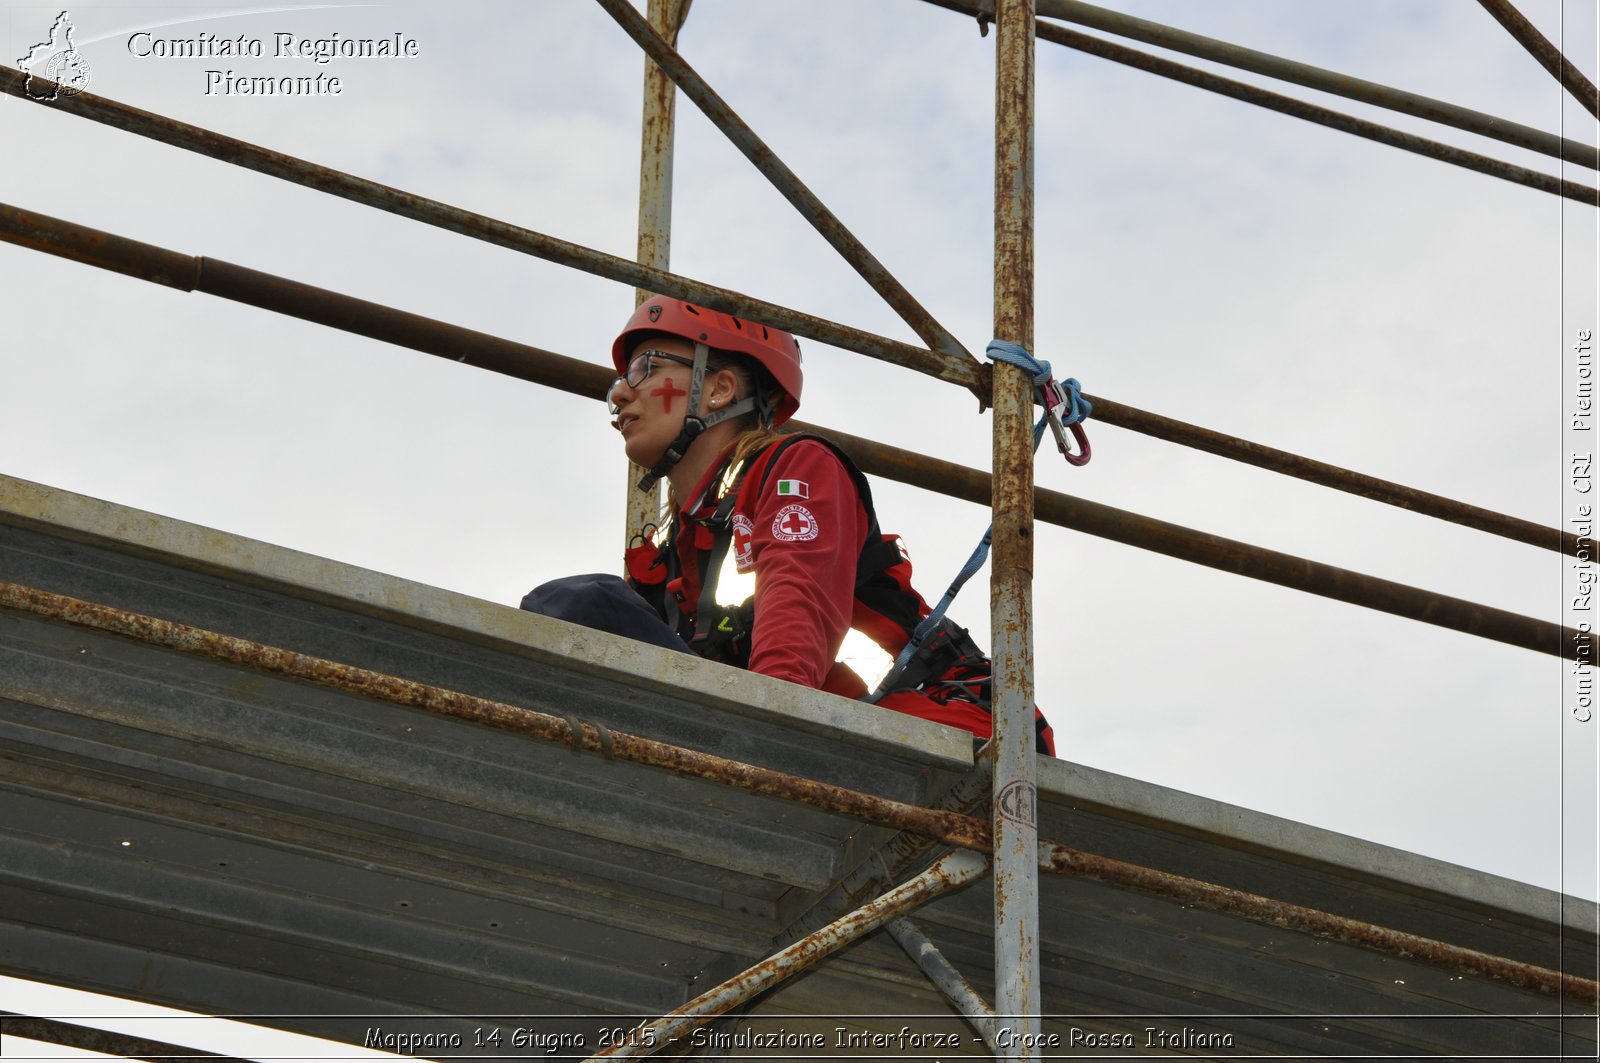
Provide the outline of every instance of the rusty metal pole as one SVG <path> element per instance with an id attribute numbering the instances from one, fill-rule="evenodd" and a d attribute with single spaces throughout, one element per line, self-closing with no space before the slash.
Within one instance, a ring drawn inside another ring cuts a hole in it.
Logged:
<path id="1" fill-rule="evenodd" d="M 8 609 L 201 657 L 507 731 L 719 783 L 927 837 L 982 855 L 995 852 L 989 824 L 952 810 L 921 807 L 572 720 L 100 604 L 0 580 L 0 610 Z M 1365 922 L 1046 842 L 1037 849 L 1038 866 L 1050 873 L 1085 877 L 1271 925 L 1301 930 L 1390 954 L 1420 960 L 1591 1004 L 1600 1002 L 1600 982 L 1381 927 Z M 272 834 L 295 845 L 305 842 L 307 827 Z M 852 891 L 874 892 L 871 881 L 854 875 L 845 881 Z M 911 839 L 898 838 L 890 865 L 898 869 Z M 93 800 L 105 799 L 104 787 L 81 792 Z M 966 784 L 950 803 L 965 805 Z M 139 802 L 119 793 L 115 800 L 131 807 Z M 16 783 L 18 770 L 14 764 L 4 774 Z M 34 772 L 22 780 L 32 786 L 41 778 Z M 160 800 L 146 809 L 165 815 Z"/>
<path id="2" fill-rule="evenodd" d="M 751 318 L 830 345 L 890 361 L 966 387 L 976 395 L 987 395 L 982 365 L 970 358 L 949 355 L 882 337 L 732 291 L 641 264 L 309 162 L 86 92 L 38 106 L 92 120 L 164 143 L 456 233 L 627 284 L 646 287 L 725 312 Z M 26 99 L 25 74 L 0 64 L 0 93 Z"/>
<path id="3" fill-rule="evenodd" d="M 1033 501 L 1032 382 L 1022 369 L 999 362 L 993 372 L 993 565 L 991 585 L 993 660 L 992 818 L 994 841 L 996 1032 L 1010 1028 L 1005 1059 L 1036 1059 L 1040 1028 L 1038 970 L 1038 893 L 1032 629 Z M 1033 350 L 1034 6 L 1033 0 L 1002 0 L 997 4 L 994 261 L 994 331 L 996 337 Z"/>
<path id="4" fill-rule="evenodd" d="M 593 1055 L 590 1060 L 646 1057 L 663 1048 L 678 1047 L 698 1028 L 770 988 L 779 985 L 893 919 L 973 881 L 988 870 L 989 861 L 979 854 L 959 849 L 944 855 L 924 872 L 710 990 L 663 1017 L 635 1028 L 617 1044 Z M 697 1043 L 716 1049 L 739 1048 L 747 1046 L 704 1040 Z M 829 1044 L 780 1045 L 785 1048 L 828 1049 Z"/>
<path id="5" fill-rule="evenodd" d="M 1600 169 L 1600 152 L 1593 146 L 1458 105 L 1227 42 L 1075 0 L 1037 0 L 1037 13 L 1044 19 L 1060 19 L 1227 66 L 1431 121 L 1594 169 Z M 923 0 L 936 6 L 973 16 L 993 14 L 993 0 Z M 1055 25 L 1042 21 L 1041 28 Z"/>
<path id="6" fill-rule="evenodd" d="M 978 361 L 910 293 L 819 198 L 672 47 L 671 42 L 663 41 L 634 9 L 630 0 L 597 0 L 625 32 L 661 66 L 684 93 L 774 187 L 935 352 L 975 368 Z"/>
<path id="7" fill-rule="evenodd" d="M 0 240 L 173 288 L 209 294 L 594 399 L 601 399 L 613 373 L 609 368 L 211 258 L 198 258 L 0 204 Z M 1576 660 L 1593 659 L 1594 634 L 1229 539 L 1050 490 L 1034 490 L 1035 519 L 1201 565 L 1519 647 Z M 1577 556 L 1587 540 L 1557 528 L 1548 529 L 1433 496 L 1428 504 L 1409 490 L 1116 404 L 1096 399 L 1131 416 L 1112 423 L 1242 460 L 1273 453 L 1282 459 L 1258 464 L 1330 486 L 1382 499 L 1462 525 L 1492 531 Z M 993 475 L 835 430 L 792 420 L 787 428 L 824 433 L 841 446 L 866 472 L 983 505 L 991 503 Z"/>
<path id="8" fill-rule="evenodd" d="M 1600 118 L 1600 90 L 1508 0 L 1479 0 L 1480 4 L 1550 73 L 1595 117 Z"/>
<path id="9" fill-rule="evenodd" d="M 645 57 L 636 262 L 663 271 L 669 269 L 676 89 L 673 83 L 647 53 Z M 647 526 L 653 525 L 660 519 L 661 489 L 659 483 L 653 491 L 641 491 L 637 486 L 648 470 L 629 461 L 627 467 L 624 550 L 635 543 Z M 692 0 L 649 0 L 648 16 L 651 26 L 674 46 Z M 636 307 L 656 293 L 644 288 L 635 289 Z"/>
<path id="10" fill-rule="evenodd" d="M 888 923 L 885 928 L 912 960 L 979 1034 L 992 1051 L 997 1048 L 994 1030 L 994 1012 L 978 991 L 909 918 L 901 917 Z"/>

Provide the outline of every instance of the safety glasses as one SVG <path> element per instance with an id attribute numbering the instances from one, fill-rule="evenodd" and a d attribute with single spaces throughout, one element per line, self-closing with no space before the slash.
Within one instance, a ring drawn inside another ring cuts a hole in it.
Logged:
<path id="1" fill-rule="evenodd" d="M 659 350 L 648 349 L 638 352 L 629 363 L 625 375 L 615 379 L 607 392 L 607 403 L 613 415 L 619 411 L 618 405 L 614 400 L 614 395 L 617 388 L 625 382 L 631 389 L 637 389 L 649 378 L 659 363 L 667 362 L 691 368 L 694 363 L 692 359 L 688 359 Z"/>

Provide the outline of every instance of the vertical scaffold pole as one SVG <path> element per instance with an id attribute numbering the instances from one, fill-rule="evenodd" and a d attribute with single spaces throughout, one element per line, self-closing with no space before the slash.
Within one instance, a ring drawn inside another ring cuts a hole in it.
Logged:
<path id="1" fill-rule="evenodd" d="M 1040 1031 L 1038 969 L 1038 899 L 1032 622 L 1033 516 L 1032 384 L 1026 373 L 1013 365 L 996 363 L 993 386 L 993 563 L 991 593 L 994 681 L 993 798 L 995 925 L 996 1033 L 1009 1029 L 1003 1059 L 1038 1059 L 1037 1038 Z M 995 337 L 1033 349 L 1034 283 L 1033 183 L 1034 171 L 1034 0 L 997 0 L 997 37 L 995 138 L 994 303 Z"/>
<path id="2" fill-rule="evenodd" d="M 646 54 L 644 77 L 637 252 L 637 262 L 662 270 L 669 269 L 674 135 L 676 86 Z M 660 488 L 650 492 L 638 491 L 637 484 L 647 470 L 629 462 L 624 547 L 632 545 L 645 527 L 659 520 Z M 652 27 L 674 46 L 692 0 L 649 0 L 648 17 Z M 637 288 L 635 304 L 640 305 L 654 293 Z"/>

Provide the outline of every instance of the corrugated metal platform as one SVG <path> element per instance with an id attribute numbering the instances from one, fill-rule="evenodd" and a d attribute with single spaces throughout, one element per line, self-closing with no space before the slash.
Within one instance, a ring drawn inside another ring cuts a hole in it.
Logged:
<path id="1" fill-rule="evenodd" d="M 781 931 L 891 834 L 841 816 L 3 609 L 0 613 L 0 964 L 5 973 L 214 1013 L 278 1016 L 267 1023 L 358 1042 L 372 1029 L 460 1035 L 471 1054 L 544 1055 L 549 1040 L 512 1042 L 516 1031 L 581 1034 L 592 1051 L 602 1030 L 663 1013 L 766 954 Z M 497 605 L 0 476 L 0 578 L 915 803 L 931 803 L 972 766 L 970 742 L 958 732 Z M 1066 1053 L 1113 1041 L 1124 1054 L 1592 1054 L 1595 1024 L 1555 998 L 1082 880 L 1042 876 L 1044 1027 Z M 1040 835 L 1097 853 L 1592 977 L 1597 939 L 1593 904 L 1056 760 L 1040 766 Z M 878 934 L 761 1001 L 755 1029 L 966 1030 L 893 942 Z M 982 883 L 924 908 L 913 919 L 985 993 L 991 988 L 990 887 Z M 473 1047 L 476 1030 L 500 1030 L 501 1044 Z"/>

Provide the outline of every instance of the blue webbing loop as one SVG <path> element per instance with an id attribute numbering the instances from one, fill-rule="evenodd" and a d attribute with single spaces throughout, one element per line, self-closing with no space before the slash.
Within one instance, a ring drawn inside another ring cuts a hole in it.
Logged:
<path id="1" fill-rule="evenodd" d="M 988 345 L 985 352 L 991 360 L 1005 362 L 1019 367 L 1030 375 L 1037 396 L 1045 411 L 1033 429 L 1033 445 L 1036 453 L 1047 426 L 1055 419 L 1057 428 L 1079 424 L 1092 413 L 1092 404 L 1082 398 L 1078 381 L 1070 378 L 1062 385 L 1053 380 L 1050 363 L 1035 359 L 1020 345 L 995 338 Z M 983 535 L 977 547 L 938 603 L 914 630 L 910 639 L 897 656 L 891 667 L 867 700 L 875 702 L 885 695 L 907 667 L 926 638 L 939 624 L 961 588 L 985 564 L 992 542 L 992 522 Z M 1086 440 L 1077 428 L 1074 432 L 1087 455 Z M 1063 441 L 1062 448 L 1064 454 L 1068 452 Z"/>
<path id="2" fill-rule="evenodd" d="M 1049 362 L 1034 359 L 1022 345 L 994 338 L 987 346 L 986 354 L 991 360 L 1005 362 L 1023 369 L 1029 373 L 1036 387 L 1041 385 L 1051 376 L 1051 368 Z"/>
<path id="3" fill-rule="evenodd" d="M 1044 401 L 1047 408 L 1051 405 L 1045 392 L 1052 378 L 1052 369 L 1049 361 L 1034 359 L 1022 345 L 996 339 L 989 342 L 986 353 L 990 359 L 1014 365 L 1029 373 L 1037 394 Z M 1066 426 L 1086 420 L 1092 413 L 1092 404 L 1082 397 L 1079 383 L 1074 377 L 1058 383 L 1067 404 L 1060 418 L 1062 426 Z"/>
<path id="4" fill-rule="evenodd" d="M 1044 407 L 1044 414 L 1035 430 L 1035 450 L 1046 424 L 1053 431 L 1060 452 L 1071 465 L 1080 466 L 1089 462 L 1091 453 L 1087 436 L 1079 425 L 1092 414 L 1092 404 L 1083 398 L 1078 381 L 1072 377 L 1061 383 L 1054 379 L 1049 362 L 1033 358 L 1021 345 L 997 339 L 989 343 L 985 353 L 992 359 L 1014 365 L 1028 373 L 1034 386 L 1036 400 Z M 1074 453 L 1066 440 L 1069 427 L 1080 448 Z"/>

